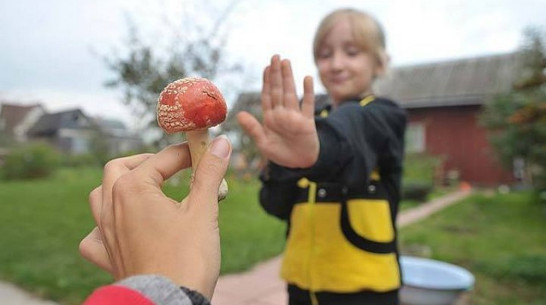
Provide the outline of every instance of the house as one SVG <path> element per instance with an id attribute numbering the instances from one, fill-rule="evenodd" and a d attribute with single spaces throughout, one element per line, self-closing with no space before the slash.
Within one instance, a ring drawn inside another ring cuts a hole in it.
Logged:
<path id="1" fill-rule="evenodd" d="M 99 128 L 108 148 L 108 154 L 111 156 L 118 156 L 130 152 L 141 150 L 143 146 L 143 139 L 135 133 L 127 129 L 124 123 L 118 120 L 107 118 L 102 118 L 98 117 L 93 119 Z"/>
<path id="2" fill-rule="evenodd" d="M 377 80 L 373 87 L 377 95 L 389 97 L 398 102 L 408 112 L 408 128 L 406 134 L 406 149 L 408 153 L 425 153 L 439 157 L 443 160 L 438 171 L 442 179 L 455 179 L 478 185 L 496 185 L 515 182 L 513 173 L 503 169 L 497 160 L 493 149 L 489 144 L 486 130 L 480 125 L 479 116 L 484 106 L 493 96 L 509 91 L 519 75 L 522 59 L 520 52 L 495 55 L 399 67 L 393 68 L 386 77 Z M 246 92 L 241 94 L 230 112 L 230 116 L 224 125 L 228 131 L 237 128 L 234 116 L 242 109 L 260 117 L 260 94 L 256 92 Z M 318 95 L 316 101 L 318 106 L 329 102 L 326 95 Z"/>
<path id="3" fill-rule="evenodd" d="M 488 142 L 486 130 L 480 125 L 479 117 L 484 105 L 496 95 L 508 92 L 518 78 L 522 62 L 522 56 L 518 53 L 503 54 L 415 65 L 394 68 L 387 76 L 376 82 L 374 90 L 379 95 L 389 97 L 399 102 L 408 112 L 408 128 L 406 136 L 407 152 L 424 153 L 444 158 L 441 171 L 447 176 L 478 185 L 495 185 L 515 182 L 512 172 L 503 169 L 497 160 L 493 149 Z"/>
<path id="4" fill-rule="evenodd" d="M 53 113 L 44 114 L 39 119 L 28 131 L 28 138 L 34 140 L 45 140 L 66 154 L 74 155 L 92 153 L 103 153 L 109 156 L 118 156 L 129 151 L 133 151 L 141 149 L 143 145 L 141 139 L 136 134 L 129 131 L 122 122 L 110 119 L 94 118 L 88 117 L 81 109 L 74 109 Z"/>
<path id="5" fill-rule="evenodd" d="M 5 145 L 10 142 L 21 143 L 27 141 L 27 132 L 45 112 L 45 109 L 39 104 L 23 105 L 7 101 L 2 101 L 0 108 L 0 132 L 2 135 L 4 143 L 0 143 L 0 145 Z"/>
<path id="6" fill-rule="evenodd" d="M 63 153 L 72 155 L 92 153 L 100 153 L 112 157 L 118 156 L 126 153 L 141 150 L 143 146 L 143 139 L 137 134 L 127 129 L 123 122 L 113 119 L 88 117 L 81 109 L 74 109 L 53 113 L 47 113 L 44 107 L 37 103 L 29 105 L 24 105 L 12 102 L 4 101 L 0 105 L 0 158 L 8 153 L 11 146 L 36 140 L 46 141 Z"/>
<path id="7" fill-rule="evenodd" d="M 33 126 L 26 132 L 30 140 L 43 140 L 51 144 L 65 154 L 82 154 L 90 152 L 93 140 L 99 138 L 99 129 L 95 122 L 84 114 L 80 109 L 75 109 L 53 113 L 47 113 L 41 116 Z"/>

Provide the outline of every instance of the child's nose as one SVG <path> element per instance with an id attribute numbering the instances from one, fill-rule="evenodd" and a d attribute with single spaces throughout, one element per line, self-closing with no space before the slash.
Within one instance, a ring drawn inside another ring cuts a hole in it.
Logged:
<path id="1" fill-rule="evenodd" d="M 345 60 L 343 54 L 342 54 L 339 52 L 335 52 L 332 57 L 332 60 L 331 64 L 333 69 L 338 70 L 342 69 L 344 65 Z"/>

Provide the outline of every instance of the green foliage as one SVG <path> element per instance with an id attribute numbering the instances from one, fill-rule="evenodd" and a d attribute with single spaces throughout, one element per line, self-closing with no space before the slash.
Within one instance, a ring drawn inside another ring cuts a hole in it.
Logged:
<path id="1" fill-rule="evenodd" d="M 101 162 L 97 159 L 97 156 L 92 153 L 87 153 L 89 154 L 85 154 L 71 155 L 63 157 L 62 161 L 62 165 L 68 167 L 79 167 L 100 166 Z"/>
<path id="2" fill-rule="evenodd" d="M 421 202 L 427 202 L 428 196 L 433 189 L 433 183 L 426 181 L 404 181 L 402 188 L 402 200 L 413 200 Z"/>
<path id="3" fill-rule="evenodd" d="M 433 190 L 438 178 L 436 177 L 438 168 L 441 164 L 442 158 L 438 156 L 432 156 L 425 154 L 406 154 L 404 162 L 404 169 L 402 185 L 402 199 L 407 202 L 413 201 L 420 202 L 426 202 L 430 194 Z"/>
<path id="4" fill-rule="evenodd" d="M 46 178 L 53 174 L 55 170 L 59 167 L 61 158 L 59 153 L 50 146 L 45 143 L 32 143 L 25 146 L 15 148 L 5 157 L 5 162 L 2 168 L 4 178 L 9 180 L 16 179 L 23 179 Z"/>
<path id="5" fill-rule="evenodd" d="M 419 181 L 428 182 L 432 184 L 436 182 L 437 177 L 436 177 L 438 168 L 441 164 L 443 162 L 443 158 L 439 156 L 433 156 L 421 153 L 417 154 L 406 154 L 404 161 L 404 166 L 403 179 L 409 181 Z"/>
<path id="6" fill-rule="evenodd" d="M 546 67 L 546 40 L 544 34 L 537 30 L 529 30 L 526 34 L 526 42 L 521 51 L 523 64 L 520 74 L 520 80 L 515 83 L 512 91 L 494 98 L 491 102 L 487 104 L 481 117 L 481 121 L 490 132 L 490 141 L 500 159 L 506 168 L 511 169 L 515 160 L 523 160 L 525 166 L 523 180 L 535 186 L 536 189 L 546 189 L 546 76 L 544 72 Z"/>

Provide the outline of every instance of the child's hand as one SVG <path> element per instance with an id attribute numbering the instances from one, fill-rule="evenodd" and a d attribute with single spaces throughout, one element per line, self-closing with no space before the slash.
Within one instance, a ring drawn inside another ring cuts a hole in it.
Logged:
<path id="1" fill-rule="evenodd" d="M 237 117 L 240 124 L 244 129 L 254 140 L 261 153 L 268 159 L 280 165 L 293 168 L 304 168 L 312 166 L 318 158 L 319 150 L 319 142 L 314 120 L 314 103 L 313 80 L 309 76 L 304 79 L 304 94 L 301 110 L 296 92 L 291 66 L 289 60 L 280 60 L 280 56 L 276 55 L 272 57 L 270 66 L 266 67 L 264 71 L 263 84 L 261 96 L 263 113 L 263 126 L 258 122 L 256 118 L 246 112 L 239 113 Z"/>

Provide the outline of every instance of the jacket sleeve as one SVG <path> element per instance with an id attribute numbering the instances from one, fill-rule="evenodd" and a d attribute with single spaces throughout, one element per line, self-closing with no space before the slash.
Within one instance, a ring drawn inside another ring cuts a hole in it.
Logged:
<path id="1" fill-rule="evenodd" d="M 297 186 L 296 183 L 299 178 L 297 174 L 290 170 L 282 167 L 272 162 L 268 162 L 266 166 L 262 171 L 259 177 L 262 183 L 259 195 L 259 201 L 261 206 L 267 213 L 276 217 L 282 220 L 288 220 L 294 203 L 297 190 Z"/>
<path id="2" fill-rule="evenodd" d="M 179 287 L 168 279 L 164 277 L 153 275 L 140 275 L 131 277 L 110 285 L 101 287 L 94 291 L 86 300 L 82 305 L 108 305 L 112 304 L 121 305 L 210 305 L 209 301 L 199 293 L 184 287 Z"/>

